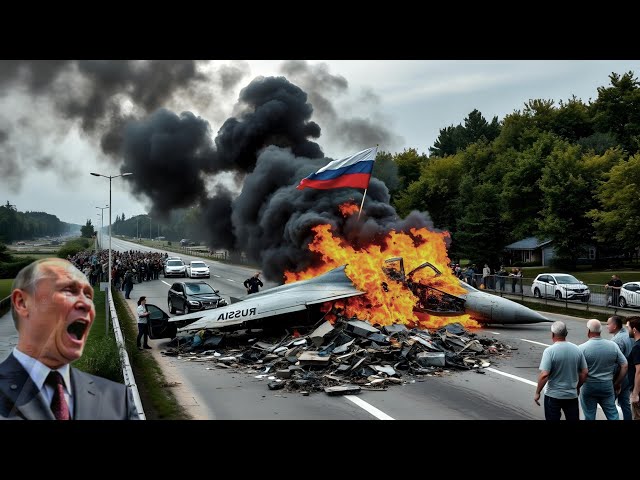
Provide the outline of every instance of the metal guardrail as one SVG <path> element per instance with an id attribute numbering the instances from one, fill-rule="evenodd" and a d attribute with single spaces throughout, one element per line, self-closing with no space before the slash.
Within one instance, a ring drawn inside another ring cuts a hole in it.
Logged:
<path id="1" fill-rule="evenodd" d="M 0 301 L 0 316 L 2 316 L 8 312 L 10 310 L 11 306 L 11 297 L 9 296 Z"/>
<path id="2" fill-rule="evenodd" d="M 534 278 L 530 277 L 515 277 L 490 275 L 483 283 L 482 274 L 475 274 L 471 284 L 475 287 L 502 296 L 507 296 L 512 299 L 518 298 L 522 301 L 526 300 L 551 305 L 561 305 L 567 308 L 578 308 L 588 310 L 593 309 L 612 314 L 638 314 L 638 308 L 622 307 L 612 303 L 612 291 L 601 284 L 583 284 L 590 289 L 590 298 L 586 301 L 567 299 L 565 295 L 560 299 L 556 299 L 554 295 L 550 294 L 541 298 L 535 297 L 531 289 Z"/>
<path id="3" fill-rule="evenodd" d="M 117 315 L 110 289 L 107 289 L 108 301 L 110 313 L 109 317 L 111 318 L 114 333 L 120 357 L 124 380 L 126 386 L 131 389 L 133 396 L 135 405 L 138 412 L 140 420 L 147 420 L 143 409 L 142 404 L 133 373 L 127 351 L 125 346 L 124 339 Z M 109 318 L 107 318 L 106 321 L 108 326 Z"/>

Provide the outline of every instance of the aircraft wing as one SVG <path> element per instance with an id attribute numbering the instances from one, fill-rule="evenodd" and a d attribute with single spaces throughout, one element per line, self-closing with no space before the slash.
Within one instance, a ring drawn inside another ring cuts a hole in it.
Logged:
<path id="1" fill-rule="evenodd" d="M 182 331 L 219 328 L 242 324 L 248 321 L 304 310 L 307 306 L 360 295 L 366 293 L 357 289 L 344 272 L 345 266 L 340 266 L 317 277 L 284 285 L 246 296 L 240 301 L 227 306 L 170 318 L 170 322 L 198 319 L 198 320 L 178 330 Z"/>

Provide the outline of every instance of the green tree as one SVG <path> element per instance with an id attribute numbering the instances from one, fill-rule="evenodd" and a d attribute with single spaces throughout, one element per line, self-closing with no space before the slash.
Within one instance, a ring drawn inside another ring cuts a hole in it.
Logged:
<path id="1" fill-rule="evenodd" d="M 86 223 L 82 228 L 81 226 L 81 237 L 88 238 L 92 238 L 95 233 L 96 233 L 90 219 L 88 219 Z"/>
<path id="2" fill-rule="evenodd" d="M 456 208 L 459 192 L 458 188 L 462 173 L 462 156 L 459 154 L 442 158 L 431 157 L 423 169 L 420 178 L 411 184 L 408 189 L 401 193 L 394 204 L 399 215 L 404 217 L 414 210 L 429 212 L 435 227 L 452 231 L 456 226 L 457 212 Z"/>
<path id="3" fill-rule="evenodd" d="M 400 181 L 398 175 L 398 165 L 394 162 L 392 153 L 382 151 L 378 152 L 375 160 L 372 175 L 385 183 L 391 195 L 400 187 Z"/>
<path id="4" fill-rule="evenodd" d="M 429 150 L 432 156 L 443 157 L 447 155 L 452 155 L 464 149 L 472 143 L 482 140 L 489 142 L 493 141 L 500 133 L 500 126 L 497 115 L 492 119 L 491 123 L 487 122 L 480 112 L 475 108 L 464 120 L 464 125 L 460 124 L 454 127 L 453 125 L 440 129 L 439 135 L 434 144 Z"/>
<path id="5" fill-rule="evenodd" d="M 394 156 L 394 161 L 397 166 L 399 181 L 400 183 L 399 190 L 404 190 L 413 182 L 417 180 L 420 176 L 422 166 L 427 163 L 428 157 L 423 154 L 418 154 L 417 150 L 413 148 L 409 148 Z"/>
<path id="6" fill-rule="evenodd" d="M 609 77 L 612 86 L 607 87 L 598 87 L 598 98 L 592 103 L 591 108 L 593 120 L 596 130 L 603 133 L 612 132 L 627 151 L 633 154 L 640 148 L 640 93 L 639 82 L 631 70 L 630 71 L 622 75 L 612 73 Z"/>
<path id="7" fill-rule="evenodd" d="M 621 160 L 604 176 L 606 180 L 598 188 L 597 199 L 601 208 L 589 210 L 588 216 L 593 219 L 596 237 L 600 241 L 606 244 L 614 241 L 623 251 L 630 252 L 637 248 L 640 243 L 638 235 L 640 231 L 640 197 L 638 193 L 640 184 L 640 154 L 636 154 L 627 161 Z"/>
<path id="8" fill-rule="evenodd" d="M 554 240 L 555 258 L 558 265 L 562 265 L 568 268 L 576 265 L 577 259 L 584 254 L 586 245 L 592 242 L 593 230 L 590 220 L 586 214 L 593 203 L 593 197 L 584 163 L 580 155 L 580 147 L 573 145 L 555 147 L 546 165 L 543 167 L 540 188 L 543 194 L 543 207 L 538 223 L 541 235 Z"/>

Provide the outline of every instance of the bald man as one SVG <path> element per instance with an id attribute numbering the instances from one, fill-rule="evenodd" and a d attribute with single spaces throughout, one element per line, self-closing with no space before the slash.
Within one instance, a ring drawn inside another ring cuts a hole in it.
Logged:
<path id="1" fill-rule="evenodd" d="M 6 360 L 0 364 L 0 418 L 11 419 L 59 420 L 88 419 L 97 420 L 138 419 L 138 415 L 129 390 L 125 385 L 85 373 L 70 366 L 72 362 L 80 358 L 95 317 L 93 290 L 85 275 L 67 260 L 56 258 L 45 258 L 34 262 L 22 269 L 14 280 L 11 296 L 11 306 L 14 323 L 18 333 L 18 343 Z"/>
<path id="2" fill-rule="evenodd" d="M 615 403 L 615 392 L 620 390 L 622 380 L 627 373 L 628 365 L 627 360 L 616 343 L 601 337 L 601 322 L 596 319 L 592 319 L 587 322 L 587 331 L 588 341 L 578 346 L 583 353 L 587 363 L 588 375 L 580 393 L 580 403 L 586 420 L 595 420 L 596 416 L 597 405 L 599 404 L 608 420 L 618 420 L 619 416 Z M 615 370 L 617 373 L 615 379 L 613 378 Z"/>

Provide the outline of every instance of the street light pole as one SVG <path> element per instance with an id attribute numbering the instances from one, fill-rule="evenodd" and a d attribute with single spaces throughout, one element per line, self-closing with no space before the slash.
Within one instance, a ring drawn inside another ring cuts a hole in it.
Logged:
<path id="1" fill-rule="evenodd" d="M 150 221 L 150 241 L 152 238 L 152 221 L 151 217 L 149 217 Z"/>
<path id="2" fill-rule="evenodd" d="M 111 236 L 111 209 L 112 205 L 111 182 L 113 178 L 131 175 L 133 174 L 131 172 L 123 173 L 119 175 L 111 176 L 104 175 L 98 173 L 90 172 L 91 175 L 104 177 L 109 179 L 109 235 L 109 262 L 108 266 L 109 270 L 108 272 L 109 290 L 112 285 L 112 259 Z"/>
<path id="3" fill-rule="evenodd" d="M 96 207 L 97 209 L 101 209 L 101 222 L 100 241 L 100 248 L 103 249 L 104 249 L 103 237 L 103 210 L 110 207 L 108 205 L 104 207 Z"/>

